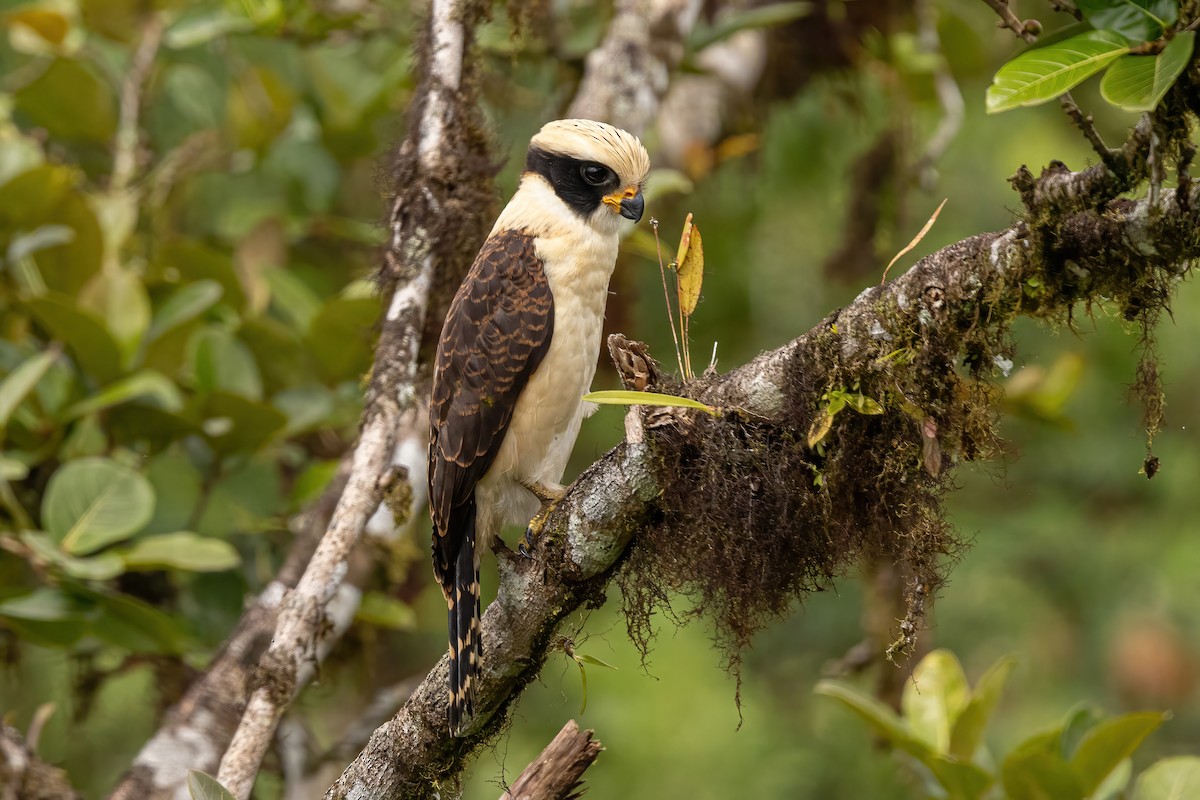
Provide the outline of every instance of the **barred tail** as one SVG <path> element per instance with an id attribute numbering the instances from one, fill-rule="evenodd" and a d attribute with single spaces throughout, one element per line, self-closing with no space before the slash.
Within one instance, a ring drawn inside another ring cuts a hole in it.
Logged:
<path id="1" fill-rule="evenodd" d="M 469 532 L 464 538 L 455 562 L 452 599 L 449 605 L 448 622 L 450 653 L 448 719 L 451 735 L 460 735 L 463 727 L 473 714 L 476 689 L 476 678 L 481 658 L 480 588 L 478 562 L 475 556 L 474 513 Z"/>

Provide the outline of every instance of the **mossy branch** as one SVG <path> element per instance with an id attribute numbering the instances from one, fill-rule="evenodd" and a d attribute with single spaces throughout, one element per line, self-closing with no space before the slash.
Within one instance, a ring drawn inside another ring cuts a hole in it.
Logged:
<path id="1" fill-rule="evenodd" d="M 719 433 L 766 425 L 773 434 L 803 436 L 828 385 L 857 383 L 884 398 L 887 413 L 877 416 L 849 415 L 846 430 L 830 442 L 831 448 L 851 448 L 856 437 L 878 450 L 878 435 L 906 436 L 913 452 L 920 453 L 923 437 L 933 430 L 945 465 L 986 455 L 992 417 L 986 378 L 1006 356 L 1008 326 L 1018 314 L 1067 321 L 1074 308 L 1106 299 L 1129 300 L 1173 283 L 1200 257 L 1200 187 L 1191 187 L 1187 197 L 1165 190 L 1153 213 L 1147 201 L 1117 200 L 971 237 L 934 252 L 886 286 L 872 287 L 803 336 L 724 376 L 702 379 L 688 393 L 714 406 L 741 408 Z M 673 419 L 638 418 L 626 428 L 635 434 L 585 471 L 550 518 L 537 560 L 530 564 L 501 551 L 501 592 L 483 618 L 486 651 L 477 707 L 477 727 L 463 739 L 450 737 L 446 725 L 444 657 L 400 712 L 376 731 L 369 744 L 331 789 L 327 797 L 412 798 L 432 796 L 437 785 L 454 778 L 467 756 L 501 729 L 514 700 L 549 658 L 556 628 L 574 610 L 599 603 L 635 540 L 667 543 L 681 551 L 680 536 L 707 535 L 713 542 L 738 539 L 723 523 L 729 518 L 728 498 L 691 486 L 703 461 L 732 482 L 745 479 L 745 470 L 727 460 L 738 455 L 727 447 L 708 447 L 714 430 L 697 423 L 703 415 L 673 410 Z M 794 568 L 820 580 L 825 567 L 835 571 L 865 549 L 890 543 L 844 539 L 842 548 Z M 781 608 L 740 605 L 745 598 L 715 596 L 721 592 L 694 574 L 692 586 L 721 613 L 770 614 Z M 762 497 L 765 491 L 811 492 L 809 476 L 763 474 L 758 479 L 782 481 L 778 486 L 731 485 L 723 488 Z M 924 503 L 941 489 L 939 478 L 921 458 L 900 467 L 904 481 L 927 476 L 926 495 L 908 495 Z M 888 476 L 847 475 L 864 496 L 879 489 Z M 979 377 L 980 391 L 963 399 L 962 364 Z M 827 523 L 871 511 L 865 507 L 825 509 Z M 839 456 L 832 450 L 821 458 L 795 450 L 821 469 L 834 469 Z M 919 504 L 889 524 L 922 524 Z M 1053 182 L 1089 181 L 1091 173 L 1052 174 Z M 645 363 L 644 353 L 616 360 L 628 372 L 630 363 Z M 687 516 L 679 515 L 679 491 L 691 497 Z M 719 523 L 697 534 L 697 521 L 707 518 Z M 953 541 L 937 539 L 932 548 L 952 549 Z M 915 563 L 936 580 L 937 566 Z M 802 574 L 791 588 L 802 591 L 807 585 Z M 852 496 L 842 487 L 847 503 L 867 503 Z M 778 450 L 760 455 L 760 460 L 776 459 Z M 746 631 L 729 630 L 735 640 Z M 913 406 L 926 418 L 913 418 Z"/>

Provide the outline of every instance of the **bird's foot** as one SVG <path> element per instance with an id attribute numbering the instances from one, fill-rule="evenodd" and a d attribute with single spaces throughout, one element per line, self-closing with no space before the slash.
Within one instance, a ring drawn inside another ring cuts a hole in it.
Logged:
<path id="1" fill-rule="evenodd" d="M 557 484 L 531 483 L 525 483 L 526 488 L 538 498 L 541 504 L 541 508 L 529 522 L 518 548 L 518 553 L 525 558 L 532 559 L 534 550 L 550 514 L 566 494 L 566 488 Z"/>

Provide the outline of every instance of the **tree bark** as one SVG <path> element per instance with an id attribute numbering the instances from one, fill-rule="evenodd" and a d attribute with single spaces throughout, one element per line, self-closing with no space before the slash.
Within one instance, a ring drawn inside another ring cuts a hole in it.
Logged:
<path id="1" fill-rule="evenodd" d="M 530 763 L 499 800 L 571 800 L 582 795 L 582 775 L 604 748 L 596 741 L 591 730 L 581 731 L 574 720 L 569 720 L 558 734 L 534 761 Z"/>

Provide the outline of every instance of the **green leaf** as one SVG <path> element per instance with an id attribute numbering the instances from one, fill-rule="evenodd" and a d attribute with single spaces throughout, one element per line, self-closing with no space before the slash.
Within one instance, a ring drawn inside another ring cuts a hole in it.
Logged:
<path id="1" fill-rule="evenodd" d="M 837 700 L 865 721 L 892 746 L 914 757 L 929 770 L 954 800 L 976 800 L 981 797 L 994 780 L 987 772 L 973 764 L 960 762 L 936 753 L 925 741 L 914 736 L 893 710 L 874 697 L 838 681 L 821 680 L 813 691 Z"/>
<path id="2" fill-rule="evenodd" d="M 806 440 L 808 447 L 812 448 L 821 442 L 831 429 L 834 419 L 834 413 L 831 409 L 830 404 L 826 403 L 819 407 L 808 432 Z"/>
<path id="3" fill-rule="evenodd" d="M 1158 39 L 1177 19 L 1178 9 L 1178 0 L 1079 0 L 1077 6 L 1087 21 L 1096 28 L 1112 31 L 1122 35 L 1136 43 Z"/>
<path id="4" fill-rule="evenodd" d="M 878 415 L 884 413 L 884 407 L 877 401 L 864 395 L 858 393 L 846 395 L 846 403 L 854 410 L 861 414 L 868 415 Z"/>
<path id="5" fill-rule="evenodd" d="M 889 707 L 874 697 L 842 682 L 826 679 L 818 682 L 814 688 L 814 693 L 826 696 L 836 700 L 868 723 L 874 730 L 891 744 L 908 752 L 913 744 L 932 755 L 932 751 L 922 742 L 914 738 L 899 716 Z"/>
<path id="6" fill-rule="evenodd" d="M 273 406 L 285 414 L 288 420 L 283 436 L 290 436 L 315 430 L 326 424 L 336 409 L 332 392 L 323 386 L 301 386 L 278 393 L 271 400 Z"/>
<path id="7" fill-rule="evenodd" d="M 1141 712 L 1128 714 L 1101 721 L 1085 734 L 1071 759 L 1071 764 L 1086 795 L 1090 795 L 1123 760 L 1131 756 L 1149 734 L 1158 728 L 1167 717 L 1159 712 Z"/>
<path id="8" fill-rule="evenodd" d="M 214 391 L 207 398 L 204 404 L 205 420 L 202 427 L 215 448 L 223 454 L 254 451 L 269 441 L 286 427 L 287 419 L 286 415 L 267 404 L 224 391 Z"/>
<path id="9" fill-rule="evenodd" d="M 591 655 L 583 654 L 577 654 L 576 659 L 584 663 L 609 669 L 617 670 L 617 667 Z"/>
<path id="10" fill-rule="evenodd" d="M 1085 735 L 1105 716 L 1092 706 L 1085 705 L 1069 712 L 1063 725 L 1059 743 L 1059 752 L 1066 760 L 1073 757 Z"/>
<path id="11" fill-rule="evenodd" d="M 1127 800 L 1128 796 L 1125 792 L 1125 788 L 1129 785 L 1133 770 L 1132 759 L 1127 758 L 1120 762 L 1116 768 L 1111 772 L 1097 789 L 1090 795 L 1089 800 Z"/>
<path id="12" fill-rule="evenodd" d="M 241 557 L 236 548 L 227 541 L 185 531 L 151 536 L 136 540 L 132 546 L 116 551 L 126 569 L 134 571 L 168 569 L 189 572 L 216 572 L 234 568 L 241 564 Z"/>
<path id="13" fill-rule="evenodd" d="M 965 760 L 971 760 L 982 744 L 986 727 L 997 705 L 1006 682 L 1016 664 L 1015 658 L 1005 657 L 992 666 L 980 679 L 972 691 L 970 698 L 955 722 L 953 728 L 950 745 L 950 754 Z"/>
<path id="14" fill-rule="evenodd" d="M 76 308 L 69 298 L 54 293 L 28 300 L 26 306 L 40 324 L 47 329 L 51 336 L 63 342 L 71 351 L 81 368 L 100 381 L 106 383 L 117 377 L 121 371 L 121 355 L 117 344 L 103 323 L 92 316 Z"/>
<path id="15" fill-rule="evenodd" d="M 20 539 L 42 560 L 57 566 L 70 576 L 83 580 L 103 581 L 116 577 L 124 571 L 124 566 L 119 557 L 107 552 L 95 556 L 80 558 L 69 555 L 62 551 L 46 533 L 27 531 L 20 534 Z"/>
<path id="16" fill-rule="evenodd" d="M 934 650 L 923 658 L 904 687 L 902 705 L 904 717 L 913 735 L 927 744 L 938 754 L 949 753 L 953 726 L 968 702 L 969 694 L 967 681 L 959 660 L 948 650 Z"/>
<path id="17" fill-rule="evenodd" d="M 64 414 L 64 419 L 69 420 L 110 408 L 128 402 L 136 400 L 149 403 L 166 411 L 177 412 L 183 408 L 184 402 L 182 393 L 172 380 L 153 370 L 143 370 L 113 383 L 94 395 L 71 406 Z"/>
<path id="18" fill-rule="evenodd" d="M 52 62 L 43 73 L 16 93 L 16 107 L 27 116 L 33 124 L 45 128 L 55 139 L 107 142 L 114 135 L 117 120 L 115 91 L 82 61 L 60 58 Z"/>
<path id="19" fill-rule="evenodd" d="M 154 317 L 145 335 L 145 344 L 151 342 L 194 319 L 206 311 L 220 299 L 225 289 L 216 280 L 204 279 L 187 284 L 175 292 L 162 306 Z"/>
<path id="20" fill-rule="evenodd" d="M 355 620 L 379 627 L 403 631 L 415 630 L 417 622 L 416 614 L 412 607 L 397 599 L 380 592 L 372 591 L 365 594 L 355 616 Z"/>
<path id="21" fill-rule="evenodd" d="M 1160 760 L 1144 771 L 1139 778 L 1134 789 L 1132 800 L 1190 800 L 1200 796 L 1200 757 L 1190 756 L 1180 756 Z"/>
<path id="22" fill-rule="evenodd" d="M 755 29 L 780 26 L 801 18 L 812 12 L 814 4 L 810 2 L 781 2 L 737 11 L 722 15 L 717 24 L 707 27 L 699 27 L 688 40 L 689 51 L 696 52 L 725 39 L 741 31 Z"/>
<path id="23" fill-rule="evenodd" d="M 719 412 L 716 408 L 692 399 L 658 393 L 627 390 L 606 390 L 587 393 L 582 400 L 599 404 L 624 405 L 638 405 L 658 407 L 681 407 L 701 410 L 715 417 Z"/>
<path id="24" fill-rule="evenodd" d="M 196 770 L 189 770 L 187 774 L 187 786 L 191 800 L 238 800 L 214 778 L 203 772 Z"/>
<path id="25" fill-rule="evenodd" d="M 90 608 L 76 598 L 56 588 L 42 587 L 23 595 L 0 602 L 0 616 L 16 619 L 39 621 L 60 621 L 81 619 Z"/>
<path id="26" fill-rule="evenodd" d="M 134 597 L 109 591 L 95 591 L 82 586 L 72 586 L 72 590 L 97 604 L 99 611 L 92 623 L 93 633 L 99 638 L 109 643 L 137 652 L 177 654 L 183 651 L 187 638 L 181 618 L 175 618 Z"/>
<path id="27" fill-rule="evenodd" d="M 330 383 L 346 380 L 357 380 L 370 369 L 375 321 L 379 314 L 379 300 L 372 298 L 357 298 L 335 297 L 327 301 L 311 319 L 305 342 L 321 369 L 321 377 Z"/>
<path id="28" fill-rule="evenodd" d="M 1178 35 L 1156 56 L 1127 55 L 1117 60 L 1107 71 L 1101 80 L 1100 91 L 1106 101 L 1127 111 L 1149 111 L 1154 109 L 1188 64 L 1194 47 L 1195 31 L 1185 31 Z"/>
<path id="29" fill-rule="evenodd" d="M 75 555 L 86 554 L 128 538 L 141 529 L 152 516 L 155 500 L 153 489 L 143 476 L 131 469 L 105 458 L 86 458 L 64 464 L 51 477 L 42 503 L 42 522 L 47 532 L 58 541 L 66 552 Z"/>
<path id="30" fill-rule="evenodd" d="M 77 298 L 78 308 L 92 313 L 96 318 L 104 321 L 107 329 L 122 348 L 126 354 L 132 354 L 150 321 L 150 300 L 141 279 L 127 269 L 99 273 L 86 285 Z"/>
<path id="31" fill-rule="evenodd" d="M 5 427 L 11 415 L 47 372 L 60 353 L 55 347 L 28 358 L 6 376 L 0 384 L 0 428 Z"/>
<path id="32" fill-rule="evenodd" d="M 1072 767 L 1055 753 L 1018 749 L 1004 761 L 1001 771 L 1002 783 L 1009 800 L 1083 800 L 1085 794 Z"/>
<path id="33" fill-rule="evenodd" d="M 198 333 L 195 340 L 195 372 L 197 389 L 204 394 L 220 390 L 252 400 L 262 400 L 262 379 L 251 351 L 230 332 L 217 328 L 209 328 Z"/>
<path id="34" fill-rule="evenodd" d="M 1053 45 L 1024 52 L 1003 66 L 996 74 L 987 92 L 987 113 L 996 113 L 1018 107 L 1034 105 L 1056 98 L 1119 57 L 1129 52 L 1129 44 L 1121 35 L 1108 31 L 1092 31 L 1068 39 Z"/>

